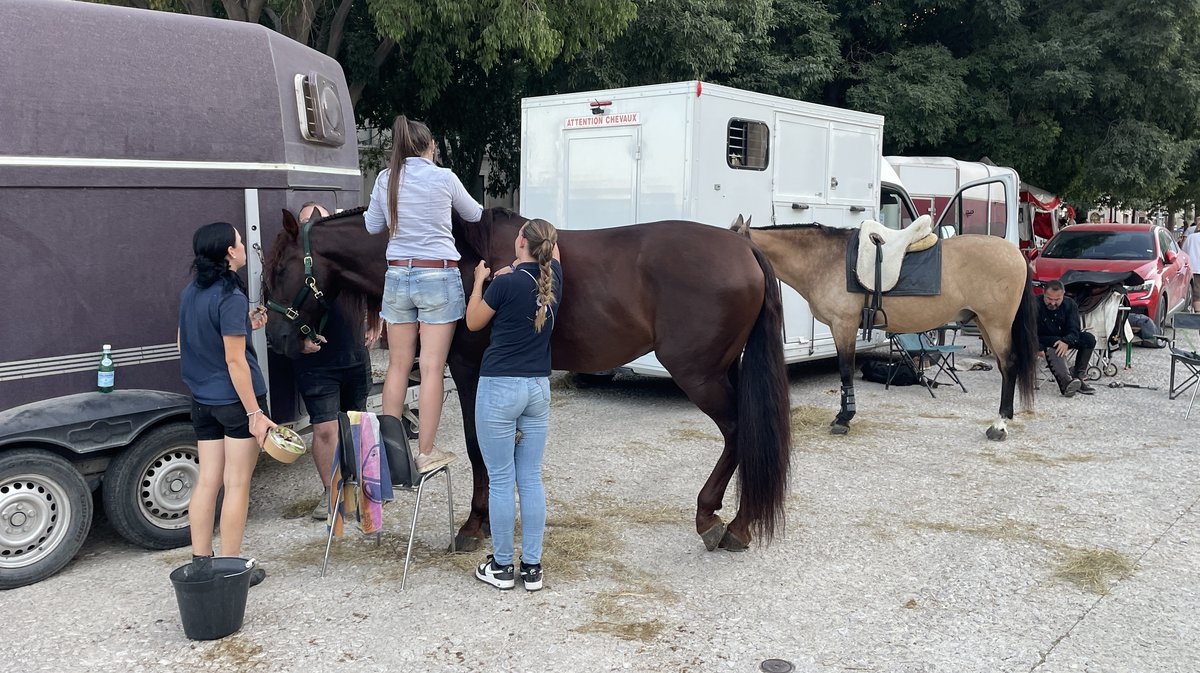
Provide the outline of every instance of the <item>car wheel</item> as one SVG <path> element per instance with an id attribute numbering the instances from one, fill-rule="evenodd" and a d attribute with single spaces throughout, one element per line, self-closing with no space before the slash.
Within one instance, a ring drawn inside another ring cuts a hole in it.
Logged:
<path id="1" fill-rule="evenodd" d="M 1164 294 L 1160 294 L 1160 301 L 1159 301 L 1155 318 L 1155 323 L 1161 333 L 1166 322 L 1168 309 L 1168 305 L 1167 296 Z"/>
<path id="2" fill-rule="evenodd" d="M 103 494 L 105 512 L 119 534 L 130 542 L 148 549 L 169 549 L 190 544 L 189 506 L 193 491 L 199 479 L 199 461 L 195 435 L 191 425 L 186 423 L 173 423 L 155 429 L 143 435 L 114 459 L 105 472 Z"/>
<path id="3" fill-rule="evenodd" d="M 45 451 L 16 449 L 0 452 L 0 589 L 9 589 L 34 583 L 53 575 L 69 563 L 82 546 L 90 528 L 92 517 L 92 495 L 82 474 L 63 458 Z"/>

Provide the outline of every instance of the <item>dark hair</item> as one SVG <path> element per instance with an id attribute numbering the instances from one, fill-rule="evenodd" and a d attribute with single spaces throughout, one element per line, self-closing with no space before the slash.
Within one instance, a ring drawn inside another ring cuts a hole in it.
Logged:
<path id="1" fill-rule="evenodd" d="M 394 237 L 397 225 L 397 211 L 399 180 L 407 158 L 419 156 L 425 152 L 433 141 L 432 133 L 424 123 L 407 119 L 405 115 L 398 115 L 395 119 L 392 130 L 392 152 L 389 162 L 389 176 L 387 188 L 388 198 L 387 211 L 389 226 L 389 235 Z"/>
<path id="2" fill-rule="evenodd" d="M 552 269 L 553 251 L 557 241 L 557 231 L 548 221 L 540 219 L 527 220 L 518 233 L 525 238 L 529 252 L 539 265 L 540 274 L 537 285 L 538 299 L 537 297 L 538 308 L 534 323 L 535 331 L 540 332 L 545 325 L 553 299 L 554 289 Z"/>
<path id="3" fill-rule="evenodd" d="M 236 231 L 233 225 L 226 222 L 212 222 L 197 229 L 193 236 L 193 245 L 194 259 L 192 265 L 196 285 L 201 289 L 208 288 L 219 280 L 223 282 L 223 292 L 227 293 L 236 288 L 245 291 L 245 287 L 240 277 L 230 269 L 227 257 L 229 248 L 236 245 Z"/>
<path id="4" fill-rule="evenodd" d="M 1043 291 L 1053 291 L 1057 292 L 1061 291 L 1065 291 L 1065 287 L 1060 280 L 1051 280 L 1043 283 Z"/>

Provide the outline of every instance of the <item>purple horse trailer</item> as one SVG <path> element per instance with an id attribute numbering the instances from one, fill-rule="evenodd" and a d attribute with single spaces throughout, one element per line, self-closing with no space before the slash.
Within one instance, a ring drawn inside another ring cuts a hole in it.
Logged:
<path id="1" fill-rule="evenodd" d="M 314 200 L 332 210 L 359 206 L 361 184 L 352 108 L 343 73 L 336 61 L 265 28 L 244 23 L 62 0 L 4 0 L 0 9 L 0 207 L 0 589 L 30 584 L 54 574 L 73 558 L 89 531 L 95 490 L 113 526 L 129 541 L 155 550 L 189 543 L 188 506 L 199 465 L 189 419 L 190 403 L 180 379 L 176 335 L 179 290 L 188 282 L 192 232 L 201 224 L 222 219 L 239 227 L 251 252 L 246 275 L 252 303 L 260 301 L 261 251 L 281 228 L 281 211 Z M 270 354 L 261 331 L 252 338 L 269 380 L 271 416 L 282 423 L 301 417 L 289 362 Z M 96 393 L 101 345 L 111 343 L 116 367 L 116 391 Z"/>

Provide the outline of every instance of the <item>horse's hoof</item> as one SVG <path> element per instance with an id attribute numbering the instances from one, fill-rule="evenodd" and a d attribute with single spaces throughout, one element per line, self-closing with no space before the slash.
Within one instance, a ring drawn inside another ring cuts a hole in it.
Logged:
<path id="1" fill-rule="evenodd" d="M 834 435 L 844 435 L 848 434 L 849 430 L 848 425 L 840 424 L 836 422 L 831 423 L 830 433 Z"/>
<path id="2" fill-rule="evenodd" d="M 1008 434 L 1006 429 L 1000 429 L 993 427 L 989 427 L 986 433 L 986 435 L 989 440 L 1000 441 L 1006 440 Z"/>
<path id="3" fill-rule="evenodd" d="M 742 540 L 731 531 L 727 530 L 721 540 L 719 545 L 721 548 L 731 552 L 743 552 L 748 550 L 749 543 Z"/>
<path id="4" fill-rule="evenodd" d="M 722 543 L 723 539 L 726 535 L 726 526 L 722 520 L 718 519 L 716 524 L 700 534 L 705 546 L 708 551 L 713 551 Z"/>
<path id="5" fill-rule="evenodd" d="M 476 552 L 481 548 L 482 542 L 481 537 L 466 535 L 459 533 L 455 537 L 453 550 L 447 549 L 457 553 L 471 553 Z"/>

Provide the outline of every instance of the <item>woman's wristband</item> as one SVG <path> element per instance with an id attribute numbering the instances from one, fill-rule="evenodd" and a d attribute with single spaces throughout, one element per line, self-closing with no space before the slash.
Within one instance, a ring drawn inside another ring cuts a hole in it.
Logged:
<path id="1" fill-rule="evenodd" d="M 261 408 L 260 409 L 247 413 L 248 418 L 252 417 L 257 414 L 262 414 L 263 412 Z"/>

